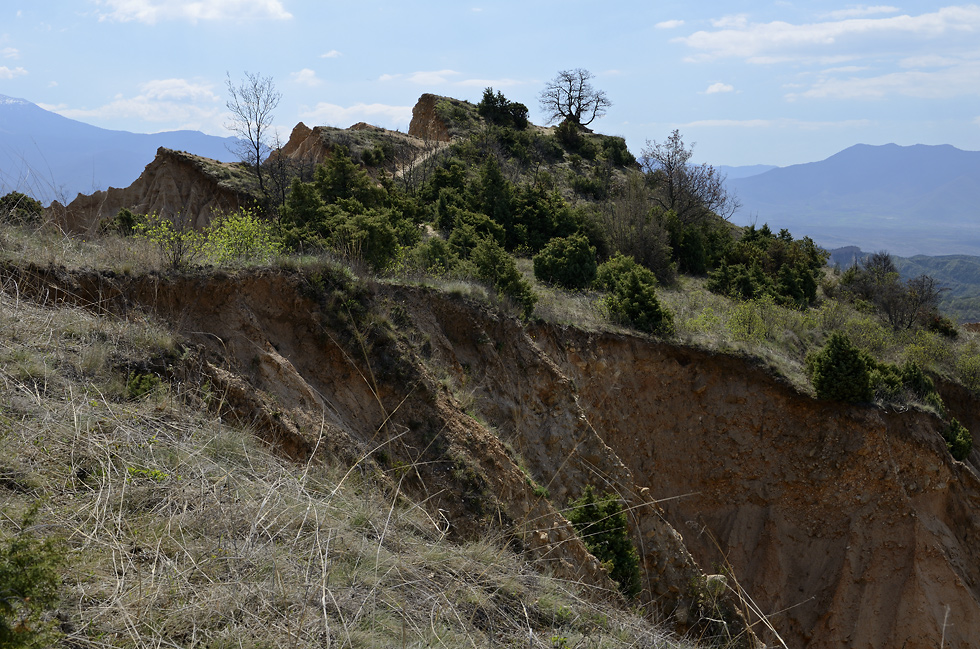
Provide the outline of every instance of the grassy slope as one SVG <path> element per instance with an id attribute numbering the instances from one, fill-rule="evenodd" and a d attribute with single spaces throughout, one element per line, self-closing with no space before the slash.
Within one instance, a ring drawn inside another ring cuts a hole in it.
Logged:
<path id="1" fill-rule="evenodd" d="M 165 382 L 138 400 L 127 380 L 161 361 L 180 365 L 180 342 L 162 326 L 136 312 L 127 320 L 94 315 L 84 310 L 27 302 L 8 281 L 0 294 L 0 538 L 15 532 L 21 511 L 40 499 L 41 513 L 33 532 L 62 539 L 67 561 L 63 570 L 63 599 L 55 621 L 65 634 L 65 647 L 126 646 L 277 647 L 562 646 L 560 642 L 598 647 L 679 646 L 642 618 L 590 600 L 576 585 L 549 578 L 494 537 L 463 545 L 448 541 L 438 520 L 418 506 L 339 466 L 295 465 L 272 455 L 249 431 L 227 426 L 208 409 L 220 397 L 204 385 Z M 98 262 L 90 245 L 66 241 L 51 261 Z M 6 231 L 5 250 L 36 251 L 46 235 L 23 239 Z"/>

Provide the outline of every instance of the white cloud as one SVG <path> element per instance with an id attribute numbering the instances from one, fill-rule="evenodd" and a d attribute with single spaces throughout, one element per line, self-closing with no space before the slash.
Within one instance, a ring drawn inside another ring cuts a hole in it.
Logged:
<path id="1" fill-rule="evenodd" d="M 682 125 L 684 127 L 754 128 L 779 128 L 803 130 L 816 130 L 832 128 L 842 128 L 846 129 L 859 128 L 866 128 L 875 124 L 870 120 L 863 119 L 855 120 L 827 121 L 812 121 L 781 118 L 779 119 L 762 119 L 740 120 L 723 119 L 709 120 L 698 120 Z"/>
<path id="2" fill-rule="evenodd" d="M 0 79 L 12 79 L 18 76 L 23 76 L 28 74 L 27 70 L 23 67 L 9 68 L 6 66 L 0 66 Z"/>
<path id="3" fill-rule="evenodd" d="M 212 90 L 212 85 L 192 83 L 182 79 L 167 79 L 163 80 L 154 80 L 143 83 L 140 87 L 147 99 L 156 100 L 188 100 L 196 102 L 218 102 L 219 98 Z"/>
<path id="4" fill-rule="evenodd" d="M 804 92 L 787 94 L 786 98 L 790 100 L 801 98 L 830 99 L 859 99 L 868 100 L 883 99 L 890 96 L 899 96 L 929 99 L 949 99 L 966 96 L 980 96 L 980 62 L 970 62 L 934 71 L 908 70 L 869 77 L 853 77 L 845 78 L 829 77 L 820 79 Z"/>
<path id="5" fill-rule="evenodd" d="M 420 85 L 438 85 L 450 83 L 449 77 L 460 75 L 460 73 L 453 70 L 445 69 L 437 71 L 418 71 L 408 75 L 402 74 L 384 74 L 379 77 L 379 81 L 386 82 L 404 79 L 412 83 Z"/>
<path id="6" fill-rule="evenodd" d="M 342 56 L 342 53 L 337 50 L 333 49 L 321 55 L 320 58 L 338 58 Z"/>
<path id="7" fill-rule="evenodd" d="M 268 19 L 283 20 L 292 18 L 291 14 L 284 8 L 280 0 L 95 0 L 108 10 L 100 13 L 100 19 L 124 22 L 135 21 L 152 24 L 162 20 L 185 20 L 195 23 L 201 20 L 214 21 L 253 19 Z"/>
<path id="8" fill-rule="evenodd" d="M 737 14 L 723 17 L 719 19 L 713 19 L 711 22 L 714 27 L 722 29 L 744 29 L 748 24 L 748 16 L 745 14 Z"/>
<path id="9" fill-rule="evenodd" d="M 734 86 L 720 82 L 715 82 L 717 83 L 712 84 L 705 90 L 705 94 L 709 94 L 726 93 L 734 91 Z"/>
<path id="10" fill-rule="evenodd" d="M 7 47 L 0 50 L 0 55 L 4 58 L 19 59 L 19 50 L 15 48 L 11 47 Z"/>
<path id="11" fill-rule="evenodd" d="M 900 9 L 890 6 L 881 5 L 871 6 L 858 5 L 849 8 L 830 12 L 824 15 L 830 18 L 837 20 L 850 18 L 863 17 L 873 15 L 898 13 Z"/>
<path id="12" fill-rule="evenodd" d="M 109 122 L 122 119 L 133 119 L 160 125 L 161 129 L 189 128 L 209 132 L 221 132 L 227 116 L 219 97 L 212 92 L 209 85 L 193 83 L 182 79 L 150 80 L 140 85 L 141 94 L 131 97 L 117 95 L 111 102 L 96 108 L 70 108 L 65 105 L 43 107 L 70 118 L 94 122 Z"/>
<path id="13" fill-rule="evenodd" d="M 678 20 L 669 20 L 660 22 L 655 24 L 655 28 L 660 29 L 674 29 L 683 26 L 686 22 L 683 20 Z"/>
<path id="14" fill-rule="evenodd" d="M 451 70 L 445 69 L 445 70 L 422 72 L 416 72 L 409 76 L 407 80 L 420 85 L 435 85 L 449 83 L 449 77 L 458 75 L 461 73 Z"/>
<path id="15" fill-rule="evenodd" d="M 346 127 L 362 121 L 389 128 L 396 128 L 407 127 L 412 118 L 412 106 L 396 106 L 381 104 L 367 104 L 361 103 L 347 107 L 321 102 L 312 108 L 305 108 L 300 113 L 300 118 L 317 124 L 334 125 L 342 127 Z"/>
<path id="16" fill-rule="evenodd" d="M 821 73 L 824 74 L 847 73 L 854 73 L 864 71 L 870 69 L 866 66 L 857 66 L 854 65 L 850 66 L 843 66 L 824 69 Z"/>
<path id="17" fill-rule="evenodd" d="M 923 54 L 902 59 L 897 63 L 900 67 L 909 69 L 934 68 L 955 66 L 965 61 L 963 58 L 944 56 L 933 54 Z"/>
<path id="18" fill-rule="evenodd" d="M 699 52 L 695 60 L 710 60 L 728 57 L 742 58 L 754 63 L 768 63 L 827 56 L 826 51 L 833 47 L 835 58 L 845 60 L 866 54 L 871 40 L 892 38 L 892 45 L 908 47 L 908 39 L 949 39 L 957 35 L 967 39 L 976 39 L 975 33 L 980 31 L 980 5 L 946 6 L 934 12 L 915 16 L 903 15 L 880 18 L 854 18 L 805 24 L 796 24 L 780 21 L 765 23 L 750 23 L 741 16 L 724 18 L 713 22 L 718 29 L 714 31 L 699 31 L 689 36 L 674 39 Z"/>
<path id="19" fill-rule="evenodd" d="M 315 71 L 309 68 L 305 68 L 297 72 L 291 73 L 291 77 L 294 82 L 311 87 L 319 86 L 322 82 L 316 75 Z"/>

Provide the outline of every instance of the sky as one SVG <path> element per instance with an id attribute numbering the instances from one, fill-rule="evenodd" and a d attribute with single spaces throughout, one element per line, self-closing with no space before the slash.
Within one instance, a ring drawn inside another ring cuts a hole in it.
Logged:
<path id="1" fill-rule="evenodd" d="M 187 128 L 228 136 L 227 81 L 238 84 L 247 72 L 271 78 L 282 98 L 275 112 L 275 126 L 283 142 L 296 123 L 345 127 L 361 121 L 407 132 L 412 108 L 422 93 L 434 93 L 477 102 L 487 86 L 527 105 L 533 122 L 545 122 L 538 100 L 542 88 L 559 70 L 586 68 L 612 103 L 606 116 L 593 123 L 595 131 L 625 137 L 631 150 L 639 155 L 648 141 L 664 141 L 675 128 L 694 149 L 694 160 L 714 165 L 795 164 L 821 160 L 853 144 L 950 144 L 965 150 L 980 150 L 980 5 L 915 0 L 894 5 L 832 2 L 677 0 L 592 2 L 576 0 L 473 1 L 189 0 L 4 0 L 0 6 L 0 94 L 25 99 L 65 116 L 106 128 L 148 133 Z"/>

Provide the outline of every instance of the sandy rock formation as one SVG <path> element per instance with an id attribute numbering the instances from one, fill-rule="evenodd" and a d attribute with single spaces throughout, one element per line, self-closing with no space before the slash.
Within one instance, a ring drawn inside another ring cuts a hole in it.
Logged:
<path id="1" fill-rule="evenodd" d="M 250 173 L 237 164 L 223 163 L 191 154 L 161 147 L 136 181 L 127 188 L 111 188 L 88 195 L 80 194 L 66 206 L 55 200 L 46 210 L 46 219 L 56 224 L 68 233 L 90 235 L 96 232 L 101 221 L 113 218 L 120 209 L 126 208 L 138 214 L 182 215 L 193 227 L 204 228 L 215 213 L 231 211 L 257 203 L 258 187 Z M 285 156 L 294 170 L 312 171 L 315 166 L 327 160 L 336 144 L 346 146 L 357 160 L 362 150 L 380 148 L 386 152 L 384 171 L 397 178 L 431 157 L 439 148 L 433 142 L 447 142 L 451 139 L 448 127 L 437 115 L 435 107 L 442 97 L 425 93 L 415 106 L 409 134 L 399 133 L 361 122 L 345 129 L 322 126 L 309 127 L 301 121 L 294 127 L 286 144 L 271 153 L 264 165 L 271 166 L 278 156 Z"/>
<path id="2" fill-rule="evenodd" d="M 409 128 L 409 134 L 421 139 L 448 142 L 451 138 L 448 126 L 437 114 L 436 106 L 442 97 L 428 93 L 421 95 L 412 112 L 412 118 Z"/>
<path id="3" fill-rule="evenodd" d="M 324 141 L 322 135 L 324 126 L 311 128 L 300 122 L 293 129 L 287 142 L 280 150 L 274 151 L 270 154 L 270 160 L 281 154 L 295 162 L 306 161 L 315 165 L 323 162 L 329 157 L 330 148 Z"/>
<path id="4" fill-rule="evenodd" d="M 235 210 L 253 203 L 255 198 L 243 188 L 237 188 L 228 181 L 242 175 L 237 166 L 161 147 L 153 160 L 134 183 L 125 189 L 112 188 L 89 195 L 80 194 L 66 206 L 55 201 L 46 209 L 46 218 L 56 223 L 66 231 L 75 234 L 93 234 L 101 220 L 113 218 L 120 209 L 127 208 L 138 214 L 180 215 L 189 219 L 195 227 L 202 227 L 209 223 L 213 214 Z"/>

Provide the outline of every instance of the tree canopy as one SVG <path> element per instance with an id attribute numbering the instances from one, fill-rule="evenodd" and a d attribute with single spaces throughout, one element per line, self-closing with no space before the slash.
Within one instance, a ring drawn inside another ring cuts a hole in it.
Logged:
<path id="1" fill-rule="evenodd" d="M 563 121 L 571 122 L 580 126 L 586 126 L 597 118 L 605 115 L 607 109 L 611 104 L 604 91 L 595 89 L 589 81 L 595 76 L 586 69 L 561 70 L 546 86 L 539 97 L 541 109 L 546 113 L 548 123 Z"/>

